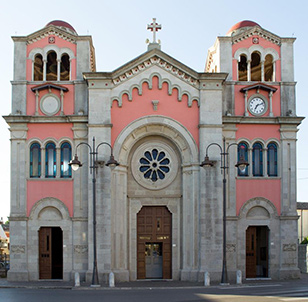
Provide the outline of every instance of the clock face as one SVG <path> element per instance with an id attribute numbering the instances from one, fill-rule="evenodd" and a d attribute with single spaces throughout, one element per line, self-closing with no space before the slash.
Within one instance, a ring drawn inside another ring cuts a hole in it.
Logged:
<path id="1" fill-rule="evenodd" d="M 251 113 L 255 115 L 261 115 L 265 113 L 267 109 L 267 106 L 266 101 L 259 97 L 254 97 L 249 101 L 248 108 Z"/>

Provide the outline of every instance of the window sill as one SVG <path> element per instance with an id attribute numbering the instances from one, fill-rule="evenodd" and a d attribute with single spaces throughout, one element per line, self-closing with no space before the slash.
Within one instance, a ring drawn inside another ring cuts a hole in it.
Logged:
<path id="1" fill-rule="evenodd" d="M 74 179 L 72 178 L 41 178 L 29 177 L 28 176 L 27 181 L 71 181 Z"/>
<path id="2" fill-rule="evenodd" d="M 270 176 L 272 177 L 266 176 L 254 176 L 256 177 L 252 176 L 236 176 L 236 179 L 239 180 L 243 179 L 246 180 L 246 179 L 253 180 L 265 180 L 263 179 L 269 180 L 273 179 L 278 180 L 276 179 L 281 179 L 281 177 L 279 176 Z"/>

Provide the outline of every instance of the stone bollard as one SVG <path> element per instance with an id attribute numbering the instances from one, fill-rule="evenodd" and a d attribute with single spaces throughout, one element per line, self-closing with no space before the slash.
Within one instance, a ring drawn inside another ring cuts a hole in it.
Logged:
<path id="1" fill-rule="evenodd" d="M 110 272 L 109 277 L 109 287 L 115 287 L 114 274 L 113 272 Z"/>
<path id="2" fill-rule="evenodd" d="M 204 286 L 210 286 L 210 273 L 209 272 L 205 272 L 204 275 Z"/>
<path id="3" fill-rule="evenodd" d="M 80 285 L 80 276 L 78 272 L 75 272 L 75 287 L 79 287 Z"/>
<path id="4" fill-rule="evenodd" d="M 241 270 L 237 270 L 236 275 L 236 283 L 238 284 L 242 284 L 242 274 Z"/>

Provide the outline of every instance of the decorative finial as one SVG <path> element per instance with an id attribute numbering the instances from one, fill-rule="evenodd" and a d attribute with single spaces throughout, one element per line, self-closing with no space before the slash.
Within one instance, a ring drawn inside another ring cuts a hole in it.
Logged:
<path id="1" fill-rule="evenodd" d="M 151 30 L 153 33 L 153 42 L 151 43 L 157 43 L 156 40 L 156 33 L 157 31 L 162 29 L 162 28 L 161 24 L 156 23 L 156 18 L 153 18 L 153 22 L 152 23 L 147 25 L 147 30 Z"/>

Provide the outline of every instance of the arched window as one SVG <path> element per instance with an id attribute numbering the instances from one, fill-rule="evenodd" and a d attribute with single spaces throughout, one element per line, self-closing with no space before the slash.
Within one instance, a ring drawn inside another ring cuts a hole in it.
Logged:
<path id="1" fill-rule="evenodd" d="M 252 156 L 252 162 L 253 176 L 263 176 L 263 157 L 262 146 L 260 143 L 256 143 L 253 145 Z"/>
<path id="2" fill-rule="evenodd" d="M 51 177 L 55 177 L 56 175 L 56 151 L 55 144 L 53 143 L 49 143 L 46 145 L 45 170 L 45 177 L 49 178 Z"/>
<path id="3" fill-rule="evenodd" d="M 39 144 L 37 143 L 33 143 L 30 148 L 30 177 L 33 178 L 39 178 L 41 174 L 41 149 Z"/>
<path id="4" fill-rule="evenodd" d="M 34 63 L 33 70 L 34 73 L 33 78 L 34 81 L 43 81 L 43 59 L 41 54 L 37 54 L 34 59 Z"/>
<path id="5" fill-rule="evenodd" d="M 70 80 L 70 60 L 68 55 L 67 54 L 63 54 L 61 58 L 61 63 L 60 80 L 62 81 L 66 81 Z"/>
<path id="6" fill-rule="evenodd" d="M 242 142 L 238 144 L 238 160 L 242 159 L 246 159 L 244 160 L 248 161 L 248 147 L 246 143 Z M 246 167 L 244 171 L 240 171 L 242 170 L 238 169 L 238 176 L 248 176 L 248 167 Z"/>
<path id="7" fill-rule="evenodd" d="M 71 177 L 72 173 L 71 171 L 71 167 L 68 165 L 70 160 L 71 160 L 71 145 L 68 143 L 66 142 L 61 145 L 61 177 L 63 178 L 67 178 Z"/>
<path id="8" fill-rule="evenodd" d="M 261 61 L 259 53 L 255 52 L 253 52 L 251 56 L 251 81 L 261 81 Z"/>
<path id="9" fill-rule="evenodd" d="M 278 176 L 277 161 L 277 145 L 274 143 L 269 143 L 267 147 L 267 167 L 268 175 L 269 177 Z"/>
<path id="10" fill-rule="evenodd" d="M 272 55 L 268 54 L 265 58 L 264 69 L 264 80 L 267 81 L 273 81 L 273 59 Z"/>
<path id="11" fill-rule="evenodd" d="M 245 55 L 241 55 L 240 58 L 240 62 L 238 62 L 238 80 L 241 81 L 247 81 L 247 59 Z"/>
<path id="12" fill-rule="evenodd" d="M 46 80 L 49 81 L 57 81 L 57 56 L 56 52 L 52 51 L 50 51 L 47 56 L 46 74 Z"/>

